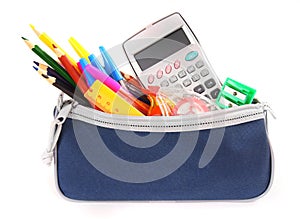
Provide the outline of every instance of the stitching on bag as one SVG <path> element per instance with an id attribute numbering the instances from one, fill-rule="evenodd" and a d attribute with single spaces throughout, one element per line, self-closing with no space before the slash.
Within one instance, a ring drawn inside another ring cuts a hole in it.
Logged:
<path id="1" fill-rule="evenodd" d="M 83 117 L 89 120 L 98 122 L 104 124 L 116 126 L 138 127 L 149 128 L 175 128 L 182 127 L 201 126 L 210 125 L 223 123 L 231 121 L 243 119 L 263 114 L 263 112 L 258 112 L 246 115 L 230 118 L 219 120 L 210 121 L 195 123 L 191 124 L 187 124 L 181 125 L 183 124 L 177 125 L 140 125 L 121 123 L 117 123 L 104 121 L 93 118 L 87 116 L 72 112 L 69 113 L 72 114 L 82 117 Z"/>

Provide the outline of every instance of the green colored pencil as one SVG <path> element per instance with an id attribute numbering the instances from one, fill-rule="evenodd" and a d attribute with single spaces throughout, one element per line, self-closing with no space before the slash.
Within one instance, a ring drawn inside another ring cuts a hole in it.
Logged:
<path id="1" fill-rule="evenodd" d="M 42 59 L 49 65 L 58 73 L 74 86 L 76 86 L 76 84 L 64 68 L 59 64 L 50 56 L 37 45 L 32 44 L 29 40 L 23 37 L 22 38 L 29 48 Z"/>

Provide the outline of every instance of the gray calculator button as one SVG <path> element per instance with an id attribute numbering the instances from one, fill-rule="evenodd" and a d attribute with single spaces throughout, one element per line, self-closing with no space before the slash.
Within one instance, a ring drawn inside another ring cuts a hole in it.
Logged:
<path id="1" fill-rule="evenodd" d="M 204 83 L 207 88 L 211 88 L 216 85 L 216 84 L 215 80 L 211 78 L 211 79 L 208 80 L 204 82 Z"/>
<path id="2" fill-rule="evenodd" d="M 172 83 L 176 82 L 178 79 L 174 74 L 172 77 L 170 77 L 169 81 Z"/>
<path id="3" fill-rule="evenodd" d="M 192 81 L 195 82 L 199 80 L 200 80 L 200 75 L 198 74 L 194 74 L 192 77 Z"/>
<path id="4" fill-rule="evenodd" d="M 187 75 L 185 71 L 183 70 L 178 73 L 179 78 L 182 78 L 186 76 Z"/>
<path id="5" fill-rule="evenodd" d="M 204 77 L 208 75 L 209 73 L 209 71 L 207 69 L 203 69 L 203 71 L 202 69 L 200 73 L 202 77 Z"/>
<path id="6" fill-rule="evenodd" d="M 194 72 L 195 71 L 195 67 L 194 66 L 190 66 L 187 68 L 187 72 L 190 73 Z"/>
<path id="7" fill-rule="evenodd" d="M 195 87 L 194 90 L 196 92 L 200 94 L 204 92 L 205 91 L 205 87 L 204 89 L 203 85 L 199 85 Z"/>
<path id="8" fill-rule="evenodd" d="M 202 68 L 200 67 L 204 66 L 204 62 L 202 60 L 198 60 L 200 61 L 196 62 L 196 64 L 195 64 L 197 68 Z"/>
<path id="9" fill-rule="evenodd" d="M 169 86 L 169 82 L 167 80 L 163 80 L 165 81 L 162 81 L 160 85 L 162 86 L 160 87 L 168 87 Z"/>
<path id="10" fill-rule="evenodd" d="M 189 87 L 187 86 L 191 85 L 191 83 L 192 83 L 190 79 L 187 79 L 183 81 L 183 85 L 186 87 Z"/>
<path id="11" fill-rule="evenodd" d="M 178 88 L 182 88 L 184 87 L 180 84 L 176 84 L 175 87 Z"/>
<path id="12" fill-rule="evenodd" d="M 213 99 L 216 99 L 218 97 L 220 90 L 221 89 L 217 88 L 215 89 L 210 93 Z"/>

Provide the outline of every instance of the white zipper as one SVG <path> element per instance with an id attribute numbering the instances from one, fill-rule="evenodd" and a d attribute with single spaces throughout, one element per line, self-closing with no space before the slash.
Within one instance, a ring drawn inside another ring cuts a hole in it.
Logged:
<path id="1" fill-rule="evenodd" d="M 58 104 L 56 108 L 57 112 L 51 126 L 49 144 L 42 157 L 44 162 L 49 165 L 51 164 L 54 156 L 54 152 L 63 124 L 67 118 L 78 120 L 94 125 L 107 128 L 131 131 L 148 132 L 172 132 L 195 131 L 230 126 L 265 118 L 267 110 L 275 117 L 271 109 L 268 104 L 264 103 L 246 105 L 238 107 L 208 112 L 197 115 L 173 116 L 128 116 L 109 114 L 86 107 L 80 105 L 72 100 L 68 100 L 63 103 Z"/>
<path id="2" fill-rule="evenodd" d="M 265 118 L 265 112 L 270 110 L 269 105 L 262 103 L 258 104 L 252 104 L 228 109 L 218 110 L 196 115 L 172 116 L 127 116 L 103 113 L 103 112 L 79 105 L 73 107 L 68 116 L 69 118 L 89 123 L 94 125 L 108 128 L 132 131 L 155 132 L 173 132 L 192 131 L 224 127 L 243 123 Z"/>

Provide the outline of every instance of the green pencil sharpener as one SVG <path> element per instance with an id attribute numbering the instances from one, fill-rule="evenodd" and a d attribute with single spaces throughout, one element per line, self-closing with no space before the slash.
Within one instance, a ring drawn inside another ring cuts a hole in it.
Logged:
<path id="1" fill-rule="evenodd" d="M 216 100 L 216 104 L 222 109 L 229 108 L 234 106 L 238 106 L 252 103 L 253 100 L 256 92 L 256 90 L 248 86 L 234 80 L 228 77 L 222 87 L 222 89 L 219 94 Z"/>

